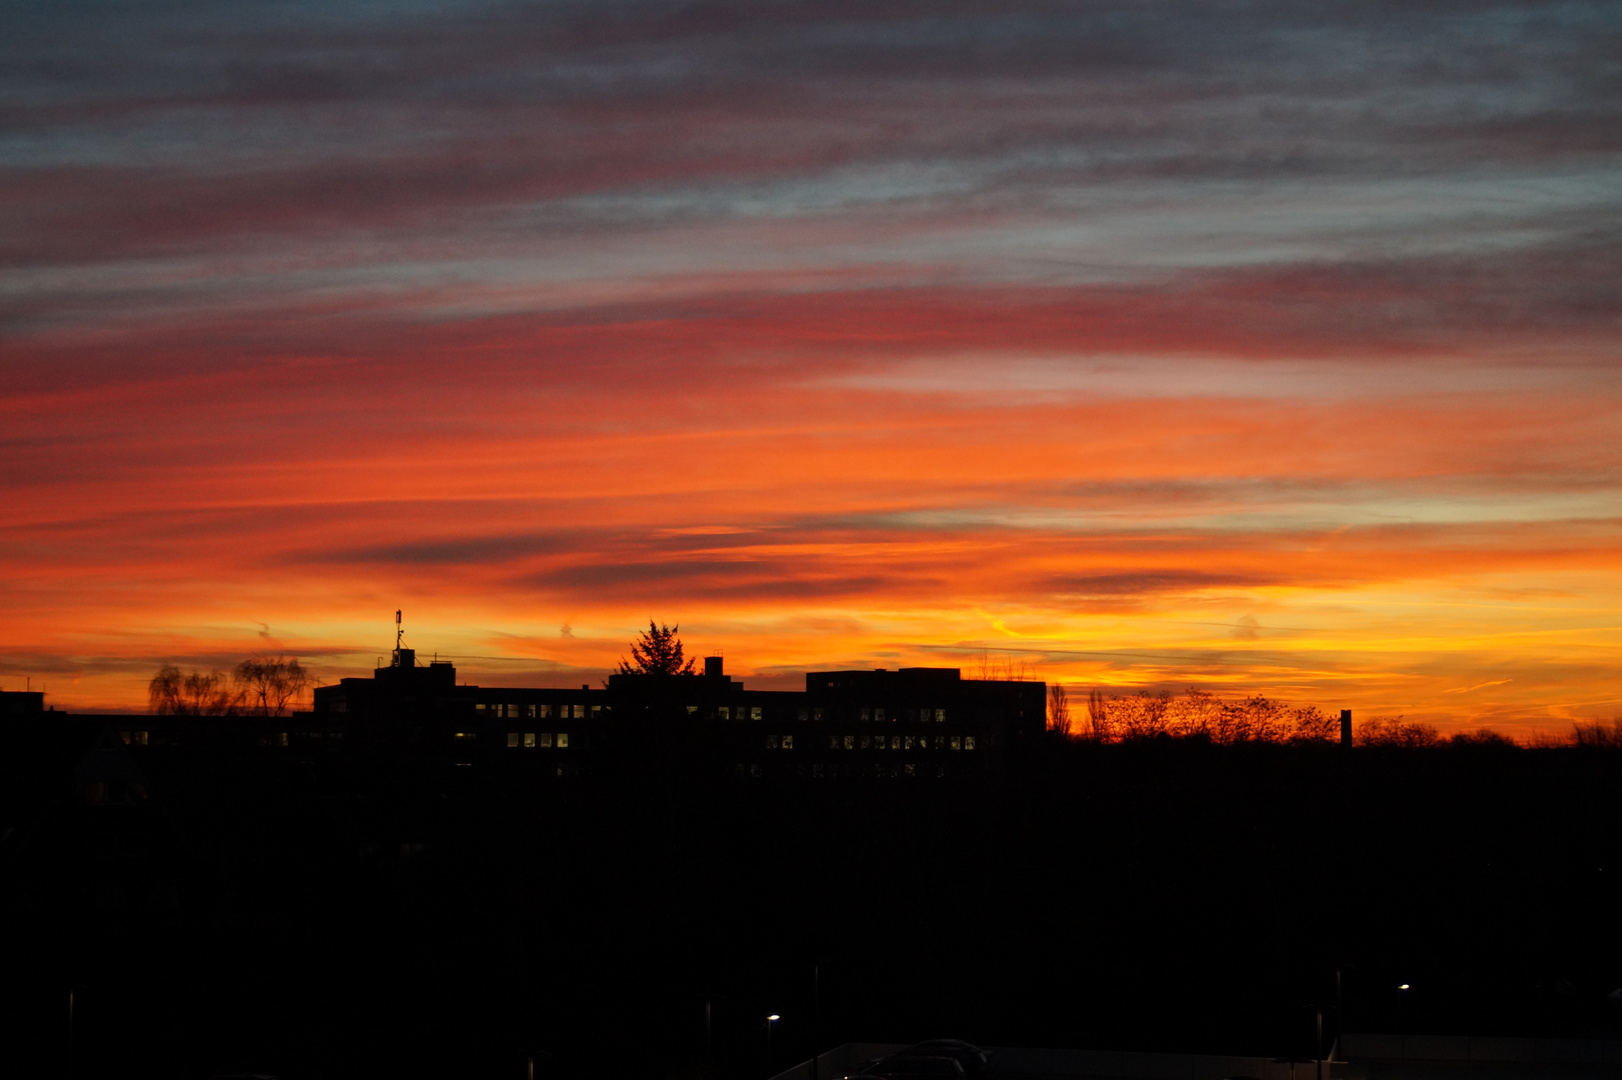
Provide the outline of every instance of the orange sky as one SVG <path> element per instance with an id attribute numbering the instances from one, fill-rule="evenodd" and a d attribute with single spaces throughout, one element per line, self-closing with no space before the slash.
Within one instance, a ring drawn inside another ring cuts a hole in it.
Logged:
<path id="1" fill-rule="evenodd" d="M 651 615 L 758 686 L 795 686 L 806 668 L 1009 662 L 1079 689 L 1195 686 L 1523 734 L 1622 711 L 1622 385 L 1615 105 L 1585 82 L 1603 62 L 1580 4 L 1530 30 L 1504 15 L 1265 26 L 1148 6 L 1112 24 L 1114 59 L 1047 47 L 1097 39 L 1085 16 L 996 23 L 1007 52 L 979 52 L 991 19 L 801 13 L 793 34 L 770 20 L 639 30 L 548 26 L 542 13 L 439 31 L 427 13 L 373 46 L 391 61 L 347 82 L 348 45 L 298 58 L 332 77 L 281 85 L 290 40 L 252 22 L 203 29 L 196 53 L 155 14 L 113 28 L 41 22 L 18 48 L 123 60 L 77 82 L 41 67 L 15 77 L 29 120 L 7 119 L 0 359 L 0 689 L 46 686 L 57 708 L 138 709 L 157 665 L 226 666 L 260 649 L 298 654 L 324 681 L 363 672 L 392 645 L 392 612 L 405 609 L 409 644 L 455 658 L 468 682 L 561 686 L 600 679 Z M 1518 43 L 1513 63 L 1472 52 L 1497 35 Z M 374 32 L 363 9 L 334 8 L 359 37 Z M 238 65 L 222 83 L 204 58 L 223 51 Z M 1447 75 L 1424 66 L 1428 50 L 1453 57 Z M 1330 75 L 1355 38 L 1359 65 Z M 1560 115 L 1561 140 L 1533 120 Z"/>

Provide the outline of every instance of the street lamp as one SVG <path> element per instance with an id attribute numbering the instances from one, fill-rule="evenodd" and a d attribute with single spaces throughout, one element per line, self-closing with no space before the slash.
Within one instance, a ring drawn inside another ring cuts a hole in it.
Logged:
<path id="1" fill-rule="evenodd" d="M 771 1058 L 771 1051 L 772 1033 L 774 1024 L 781 1019 L 780 1014 L 771 1014 L 766 1017 L 767 1023 L 767 1063 L 770 1064 Z"/>

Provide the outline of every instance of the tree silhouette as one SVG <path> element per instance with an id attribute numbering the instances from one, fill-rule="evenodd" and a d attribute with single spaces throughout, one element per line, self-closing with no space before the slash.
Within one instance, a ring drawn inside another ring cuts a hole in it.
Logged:
<path id="1" fill-rule="evenodd" d="M 650 618 L 648 630 L 639 633 L 637 640 L 631 643 L 631 662 L 621 659 L 618 669 L 619 674 L 664 675 L 694 675 L 694 662 L 691 658 L 684 661 L 683 646 L 677 634 L 679 627 L 659 624 Z"/>
<path id="2" fill-rule="evenodd" d="M 160 715 L 222 716 L 234 714 L 241 699 L 241 693 L 231 690 L 224 672 L 214 670 L 206 674 L 194 670 L 184 675 L 175 665 L 163 665 L 149 683 L 149 700 L 151 711 Z"/>
<path id="3" fill-rule="evenodd" d="M 1069 707 L 1067 691 L 1063 685 L 1056 683 L 1049 686 L 1048 693 L 1049 728 L 1065 738 L 1071 738 L 1073 730 L 1073 723 Z"/>
<path id="4" fill-rule="evenodd" d="M 295 658 L 290 659 L 278 656 L 251 658 L 243 661 L 236 667 L 234 675 L 249 709 L 256 714 L 267 717 L 284 715 L 290 703 L 295 702 L 311 682 L 311 677 Z"/>

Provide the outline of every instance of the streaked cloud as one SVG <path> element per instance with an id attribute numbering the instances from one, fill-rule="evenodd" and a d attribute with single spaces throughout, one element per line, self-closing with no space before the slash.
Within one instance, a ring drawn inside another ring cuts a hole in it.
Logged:
<path id="1" fill-rule="evenodd" d="M 138 706 L 157 662 L 220 666 L 275 639 L 330 679 L 372 664 L 393 609 L 406 606 L 416 640 L 488 681 L 593 679 L 651 613 L 764 680 L 791 681 L 797 665 L 958 662 L 1006 648 L 1053 680 L 1124 687 L 1202 683 L 1465 724 L 1549 724 L 1622 710 L 1620 537 L 1622 281 L 1622 23 L 1605 4 L 1374 4 L 1339 11 L 1227 4 L 500 4 L 19 7 L 0 16 L 0 485 L 0 684 L 47 673 L 60 704 Z"/>

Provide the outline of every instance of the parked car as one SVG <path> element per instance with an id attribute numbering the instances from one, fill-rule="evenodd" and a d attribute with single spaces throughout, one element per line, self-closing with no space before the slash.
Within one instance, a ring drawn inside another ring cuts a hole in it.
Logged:
<path id="1" fill-rule="evenodd" d="M 894 1056 L 913 1055 L 939 1057 L 948 1057 L 958 1062 L 966 1076 L 980 1076 L 985 1074 L 989 1065 L 989 1055 L 978 1047 L 964 1041 L 955 1039 L 926 1040 L 908 1048 Z"/>
<path id="2" fill-rule="evenodd" d="M 918 1043 L 866 1065 L 855 1075 L 863 1080 L 888 1080 L 893 1077 L 960 1077 L 970 1080 L 987 1077 L 989 1061 L 987 1053 L 973 1045 L 957 1039 L 934 1039 Z"/>
<path id="3" fill-rule="evenodd" d="M 962 1080 L 965 1075 L 960 1063 L 952 1057 L 896 1054 L 881 1060 L 859 1074 L 861 1080 Z"/>

